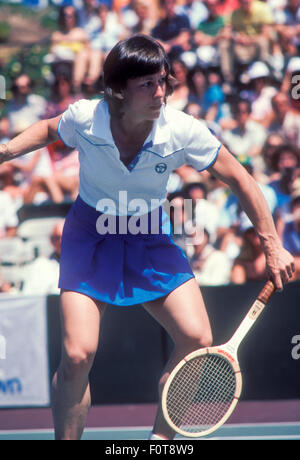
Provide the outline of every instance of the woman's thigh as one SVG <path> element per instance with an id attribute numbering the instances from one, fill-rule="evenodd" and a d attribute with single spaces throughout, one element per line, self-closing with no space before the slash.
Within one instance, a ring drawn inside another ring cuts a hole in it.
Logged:
<path id="1" fill-rule="evenodd" d="M 165 328 L 173 340 L 176 346 L 181 349 L 183 353 L 188 352 L 198 347 L 210 346 L 212 341 L 212 337 L 210 324 L 201 292 L 195 279 L 193 278 L 180 286 L 163 298 L 144 304 L 144 308 Z"/>
<path id="2" fill-rule="evenodd" d="M 61 310 L 60 308 L 63 346 L 63 354 L 74 360 L 83 360 L 95 354 L 97 350 L 100 330 L 100 321 L 105 309 L 105 304 L 97 301 L 83 294 L 72 291 L 62 290 L 61 297 Z"/>

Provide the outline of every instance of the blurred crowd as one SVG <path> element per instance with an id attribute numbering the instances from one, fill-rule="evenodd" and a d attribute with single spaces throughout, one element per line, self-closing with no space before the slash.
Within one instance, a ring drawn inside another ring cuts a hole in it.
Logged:
<path id="1" fill-rule="evenodd" d="M 268 203 L 284 246 L 296 257 L 296 279 L 300 277 L 300 0 L 114 0 L 108 1 L 84 0 L 81 5 L 65 5 L 59 8 L 58 28 L 52 33 L 49 51 L 44 60 L 51 66 L 51 78 L 44 83 L 51 86 L 52 95 L 48 100 L 34 93 L 34 84 L 27 75 L 21 72 L 15 79 L 12 90 L 12 98 L 6 102 L 6 114 L 0 120 L 0 142 L 5 143 L 35 121 L 56 116 L 64 111 L 70 103 L 82 98 L 101 98 L 102 82 L 102 68 L 105 57 L 118 40 L 136 33 L 148 34 L 160 41 L 169 56 L 173 74 L 177 81 L 174 92 L 168 99 L 168 104 L 191 115 L 205 123 L 208 127 L 256 179 Z M 231 191 L 207 172 L 198 173 L 189 166 L 184 166 L 172 173 L 168 186 L 169 201 L 173 204 L 171 217 L 174 227 L 174 237 L 190 259 L 196 277 L 200 285 L 240 284 L 245 282 L 266 279 L 265 260 L 257 235 Z M 18 236 L 18 210 L 25 204 L 60 203 L 74 200 L 78 191 L 78 153 L 59 142 L 0 166 L 0 240 Z M 2 279 L 2 290 L 15 292 L 16 287 Z M 187 213 L 186 200 L 192 203 L 192 211 Z M 175 228 L 179 223 L 185 232 L 176 232 Z M 202 230 L 194 235 L 195 224 Z"/>

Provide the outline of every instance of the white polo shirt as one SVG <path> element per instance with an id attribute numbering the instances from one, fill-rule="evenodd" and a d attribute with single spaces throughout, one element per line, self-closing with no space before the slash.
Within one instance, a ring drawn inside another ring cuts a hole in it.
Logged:
<path id="1" fill-rule="evenodd" d="M 79 195 L 86 203 L 100 211 L 119 215 L 144 214 L 162 205 L 166 198 L 168 180 L 171 172 L 175 169 L 185 164 L 191 165 L 199 171 L 206 169 L 215 162 L 220 146 L 220 141 L 214 137 L 204 123 L 184 113 L 167 106 L 163 106 L 159 117 L 154 123 L 153 128 L 140 152 L 127 168 L 120 159 L 119 153 L 112 136 L 110 126 L 110 116 L 107 103 L 103 100 L 80 100 L 71 105 L 62 115 L 58 127 L 59 136 L 65 144 L 78 150 L 80 165 L 80 178 Z M 106 211 L 102 209 L 104 203 L 109 207 Z"/>

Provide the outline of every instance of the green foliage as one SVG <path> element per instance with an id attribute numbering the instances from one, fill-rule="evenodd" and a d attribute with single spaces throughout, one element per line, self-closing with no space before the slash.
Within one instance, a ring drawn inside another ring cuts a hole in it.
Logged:
<path id="1" fill-rule="evenodd" d="M 11 91 L 13 80 L 21 73 L 27 73 L 33 82 L 34 92 L 45 97 L 49 97 L 49 89 L 47 85 L 46 80 L 51 71 L 50 66 L 44 62 L 45 55 L 48 54 L 50 44 L 45 42 L 41 43 L 38 42 L 30 45 L 26 44 L 15 53 L 11 55 L 9 60 L 0 67 L 0 74 L 4 76 L 6 81 L 7 99 L 8 101 L 12 95 Z M 53 6 L 41 11 L 21 5 L 17 5 L 8 4 L 0 0 L 0 9 L 5 9 L 5 16 L 8 20 L 0 22 L 0 42 L 15 45 L 8 40 L 10 39 L 11 25 L 9 24 L 9 17 L 12 15 L 22 15 L 23 18 L 38 21 L 43 29 L 49 29 L 49 38 L 53 30 L 57 30 L 58 9 Z M 2 102 L 0 106 L 0 117 L 5 109 Z"/>
<path id="2" fill-rule="evenodd" d="M 11 30 L 11 26 L 7 22 L 1 21 L 0 22 L 0 43 L 4 43 L 9 41 Z"/>

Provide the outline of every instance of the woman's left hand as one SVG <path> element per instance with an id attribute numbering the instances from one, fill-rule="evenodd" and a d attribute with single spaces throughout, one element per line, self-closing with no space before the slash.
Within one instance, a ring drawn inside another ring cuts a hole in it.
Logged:
<path id="1" fill-rule="evenodd" d="M 266 258 L 267 270 L 271 278 L 274 283 L 277 290 L 282 291 L 284 284 L 285 284 L 292 280 L 295 272 L 295 265 L 293 256 L 285 249 L 281 245 L 277 248 L 272 250 L 268 249 L 265 252 Z"/>

